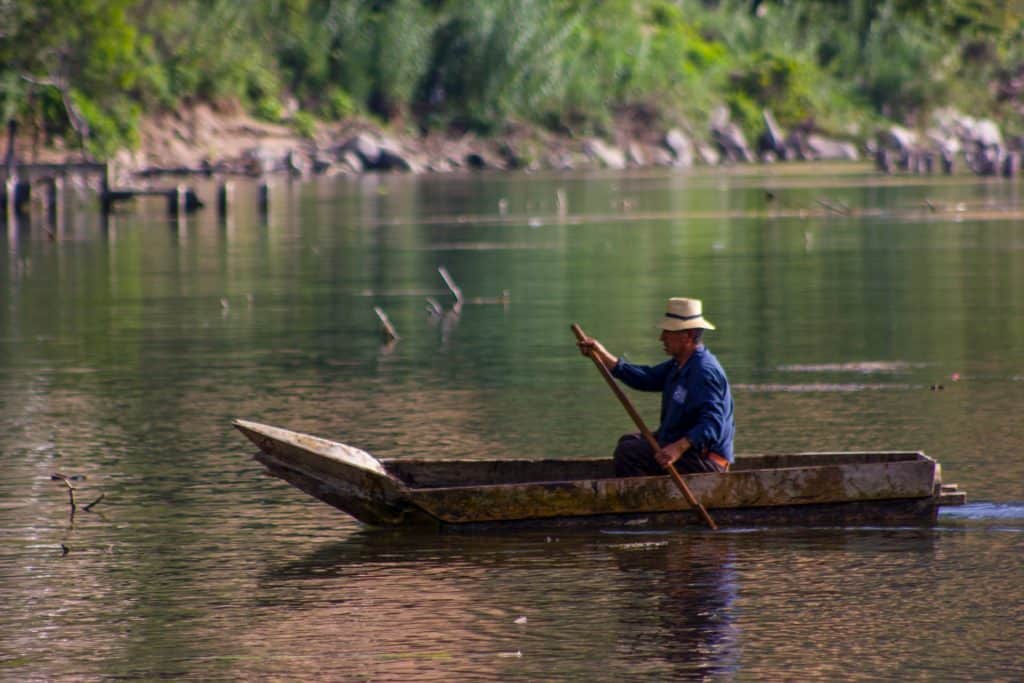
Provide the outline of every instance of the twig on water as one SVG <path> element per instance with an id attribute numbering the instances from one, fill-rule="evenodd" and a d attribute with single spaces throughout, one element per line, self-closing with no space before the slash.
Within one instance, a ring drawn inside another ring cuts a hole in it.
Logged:
<path id="1" fill-rule="evenodd" d="M 453 305 L 452 310 L 457 312 L 461 309 L 463 302 L 463 295 L 461 290 L 456 284 L 447 270 L 444 266 L 438 267 L 438 271 L 447 286 L 452 293 L 456 300 L 455 304 Z"/>
<path id="2" fill-rule="evenodd" d="M 72 514 L 76 509 L 75 488 L 70 482 L 70 478 L 59 473 L 55 473 L 51 475 L 51 480 L 62 481 L 65 485 L 67 487 L 69 499 L 69 503 Z"/>
<path id="3" fill-rule="evenodd" d="M 63 482 L 68 491 L 70 511 L 73 518 L 77 508 L 76 493 L 76 488 L 72 485 L 71 481 L 84 479 L 84 477 L 77 475 L 68 476 L 60 473 L 53 473 L 50 480 Z M 81 508 L 86 511 L 91 511 L 91 509 L 105 498 L 105 493 L 100 493 L 99 497 Z"/>
<path id="4" fill-rule="evenodd" d="M 439 317 L 443 315 L 443 309 L 437 300 L 432 297 L 427 297 L 426 300 L 428 305 L 427 310 L 430 315 Z"/>
<path id="5" fill-rule="evenodd" d="M 509 290 L 505 289 L 499 297 L 479 297 L 471 299 L 469 303 L 476 304 L 497 304 L 505 306 L 509 304 L 511 299 Z"/>
<path id="6" fill-rule="evenodd" d="M 400 337 L 385 312 L 379 307 L 374 307 L 374 311 L 380 321 L 382 333 L 390 341 L 398 340 Z"/>
<path id="7" fill-rule="evenodd" d="M 834 205 L 826 200 L 818 199 L 816 202 L 831 212 L 841 215 L 851 215 L 852 212 L 850 208 L 841 201 L 838 202 L 839 206 Z"/>
<path id="8" fill-rule="evenodd" d="M 441 280 L 443 280 L 445 285 L 452 291 L 452 295 L 455 297 L 455 301 L 458 306 L 462 307 L 462 291 L 452 278 L 452 274 L 442 265 L 437 267 L 437 272 L 441 273 Z"/>
<path id="9" fill-rule="evenodd" d="M 103 500 L 106 494 L 101 493 L 99 497 L 83 507 L 84 511 L 91 511 L 92 507 L 93 507 Z"/>

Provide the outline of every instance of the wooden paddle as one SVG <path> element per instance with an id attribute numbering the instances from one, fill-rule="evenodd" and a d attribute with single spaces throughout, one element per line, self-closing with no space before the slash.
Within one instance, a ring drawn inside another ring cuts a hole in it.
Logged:
<path id="1" fill-rule="evenodd" d="M 616 382 L 603 362 L 593 354 L 588 354 L 603 377 L 644 437 L 656 454 L 661 448 L 657 441 L 644 422 L 628 398 Z M 713 530 L 717 530 L 717 525 L 705 509 L 696 498 L 673 465 L 669 464 L 665 468 L 688 502 L 698 513 L 707 526 Z M 577 323 L 573 323 L 571 327 L 578 341 L 581 341 L 587 337 Z"/>

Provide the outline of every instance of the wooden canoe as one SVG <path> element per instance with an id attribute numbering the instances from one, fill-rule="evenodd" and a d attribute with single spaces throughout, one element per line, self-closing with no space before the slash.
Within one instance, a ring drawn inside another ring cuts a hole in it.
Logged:
<path id="1" fill-rule="evenodd" d="M 362 450 L 322 438 L 244 420 L 234 420 L 234 425 L 260 449 L 255 458 L 272 474 L 369 525 L 390 527 L 421 526 L 448 529 L 530 526 L 598 525 L 603 527 L 697 525 L 702 524 L 669 476 L 615 478 L 611 459 L 483 460 L 379 460 Z M 729 472 L 685 475 L 688 486 L 721 526 L 810 525 L 834 526 L 934 524 L 940 506 L 964 504 L 966 495 L 954 485 L 942 485 L 940 464 L 921 452 L 827 452 L 740 456 Z"/>

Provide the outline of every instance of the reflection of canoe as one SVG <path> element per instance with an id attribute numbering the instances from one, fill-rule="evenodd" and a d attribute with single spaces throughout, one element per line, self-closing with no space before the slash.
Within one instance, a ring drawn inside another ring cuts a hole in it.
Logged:
<path id="1" fill-rule="evenodd" d="M 321 438 L 238 419 L 233 424 L 261 449 L 255 457 L 270 473 L 370 525 L 469 528 L 495 526 L 597 524 L 604 526 L 655 524 L 702 524 L 668 476 L 614 478 L 610 459 L 535 460 L 378 460 L 362 450 Z M 962 505 L 966 496 L 953 485 L 942 485 L 940 465 L 918 452 L 854 452 L 740 456 L 729 473 L 685 475 L 689 487 L 720 525 L 783 525 L 933 524 L 940 505 Z"/>

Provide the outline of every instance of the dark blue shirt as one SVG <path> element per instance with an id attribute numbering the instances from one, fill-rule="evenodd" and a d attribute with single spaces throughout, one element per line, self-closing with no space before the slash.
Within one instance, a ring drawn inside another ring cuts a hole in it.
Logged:
<path id="1" fill-rule="evenodd" d="M 615 377 L 636 390 L 662 392 L 661 422 L 655 436 L 662 446 L 686 437 L 693 447 L 700 452 L 710 451 L 725 457 L 730 463 L 734 461 L 733 444 L 735 432 L 732 397 L 725 373 L 715 356 L 701 344 L 681 368 L 674 358 L 655 366 L 634 365 L 620 359 L 612 372 Z"/>

